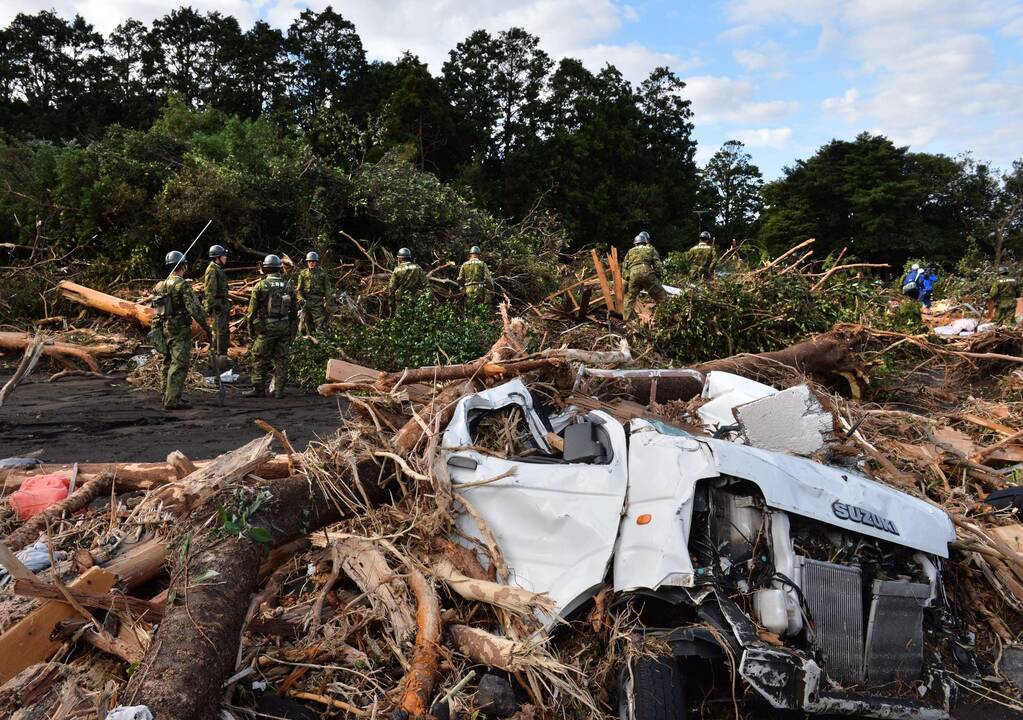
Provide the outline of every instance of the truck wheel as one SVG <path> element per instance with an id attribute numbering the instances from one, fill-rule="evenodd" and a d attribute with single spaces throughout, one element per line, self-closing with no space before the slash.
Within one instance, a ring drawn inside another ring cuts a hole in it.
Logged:
<path id="1" fill-rule="evenodd" d="M 630 667 L 624 667 L 620 675 L 618 687 L 619 707 L 620 720 L 685 720 L 686 715 L 684 679 L 678 661 L 671 656 L 659 657 L 640 656 L 633 660 Z"/>

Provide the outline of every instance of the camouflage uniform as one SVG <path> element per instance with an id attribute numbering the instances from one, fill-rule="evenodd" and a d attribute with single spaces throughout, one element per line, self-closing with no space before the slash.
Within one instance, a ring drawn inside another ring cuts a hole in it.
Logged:
<path id="1" fill-rule="evenodd" d="M 230 344 L 230 329 L 229 324 L 230 302 L 228 292 L 228 285 L 226 273 L 219 262 L 211 261 L 206 269 L 204 277 L 204 309 L 209 316 L 213 333 L 210 339 L 211 350 L 218 355 L 227 355 Z"/>
<path id="2" fill-rule="evenodd" d="M 1016 320 L 1015 315 L 1017 291 L 1017 279 L 1010 277 L 1000 277 L 992 284 L 989 294 L 989 299 L 993 302 L 995 309 L 994 322 L 1003 325 L 1015 325 Z"/>
<path id="3" fill-rule="evenodd" d="M 275 393 L 283 392 L 287 379 L 291 343 L 297 331 L 297 306 L 292 285 L 281 273 L 274 272 L 261 279 L 253 288 L 246 317 L 254 339 L 251 347 L 252 367 L 252 383 L 255 390 L 265 392 L 268 385 L 268 377 L 272 368 Z"/>
<path id="4" fill-rule="evenodd" d="M 693 278 L 710 277 L 716 258 L 716 253 L 713 247 L 704 241 L 700 241 L 699 243 L 688 250 L 683 256 L 683 262 L 686 266 L 687 276 Z"/>
<path id="5" fill-rule="evenodd" d="M 494 283 L 489 269 L 486 263 L 478 258 L 469 258 L 460 268 L 457 280 L 463 287 L 463 293 L 467 303 L 488 305 L 490 301 L 490 290 Z"/>
<path id="6" fill-rule="evenodd" d="M 153 306 L 156 311 L 152 325 L 153 331 L 150 335 L 158 351 L 163 355 L 162 374 L 163 404 L 166 409 L 174 409 L 182 406 L 182 395 L 190 362 L 191 338 L 191 322 L 193 318 L 209 335 L 210 331 L 201 305 L 187 280 L 177 274 L 173 274 L 155 286 Z"/>
<path id="7" fill-rule="evenodd" d="M 662 269 L 660 257 L 656 249 L 649 244 L 635 246 L 629 250 L 625 257 L 622 268 L 622 274 L 625 282 L 624 305 L 624 319 L 629 322 L 635 315 L 634 304 L 643 289 L 658 302 L 667 298 L 667 294 L 661 284 Z"/>
<path id="8" fill-rule="evenodd" d="M 388 291 L 392 302 L 396 304 L 406 297 L 412 297 L 428 288 L 428 278 L 422 268 L 414 262 L 402 262 L 393 270 L 388 286 Z"/>
<path id="9" fill-rule="evenodd" d="M 295 289 L 297 299 L 301 305 L 302 320 L 307 333 L 325 330 L 329 316 L 327 307 L 331 294 L 330 280 L 326 271 L 318 267 L 314 269 L 305 268 L 300 272 Z"/>

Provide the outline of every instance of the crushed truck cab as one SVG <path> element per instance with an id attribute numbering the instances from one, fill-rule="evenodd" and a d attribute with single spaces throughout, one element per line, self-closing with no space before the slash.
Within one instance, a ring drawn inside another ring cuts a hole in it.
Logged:
<path id="1" fill-rule="evenodd" d="M 515 584 L 532 591 L 548 593 L 557 607 L 541 619 L 549 629 L 582 605 L 610 580 L 618 609 L 629 607 L 636 622 L 631 636 L 638 645 L 655 639 L 681 662 L 733 662 L 748 687 L 773 708 L 891 718 L 947 718 L 951 693 L 945 670 L 955 622 L 948 609 L 940 576 L 955 531 L 948 515 L 928 503 L 844 469 L 726 441 L 692 435 L 657 421 L 635 419 L 624 425 L 605 412 L 568 412 L 548 418 L 523 382 L 516 380 L 461 399 L 442 439 L 453 491 L 473 503 L 499 543 Z M 516 407 L 522 453 L 502 457 L 479 448 L 476 435 L 481 420 Z M 651 695 L 634 687 L 651 679 L 630 671 L 620 687 L 623 717 L 649 717 L 636 705 Z M 470 537 L 480 533 L 470 516 L 460 517 L 460 530 Z"/>

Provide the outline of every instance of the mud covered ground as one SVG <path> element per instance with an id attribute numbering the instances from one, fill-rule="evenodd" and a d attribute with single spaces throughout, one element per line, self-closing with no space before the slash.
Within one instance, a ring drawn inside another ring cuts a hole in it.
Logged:
<path id="1" fill-rule="evenodd" d="M 282 400 L 241 398 L 241 389 L 228 388 L 224 408 L 218 407 L 216 394 L 191 392 L 185 396 L 194 404 L 191 409 L 170 413 L 163 411 L 158 393 L 132 388 L 122 375 L 112 375 L 108 379 L 72 378 L 48 384 L 43 377 L 30 379 L 18 387 L 0 410 L 0 457 L 23 455 L 37 451 L 44 462 L 163 461 L 172 450 L 179 450 L 192 459 L 212 458 L 264 433 L 253 422 L 259 418 L 286 432 L 298 451 L 304 448 L 311 439 L 333 436 L 342 407 L 337 400 L 290 388 Z M 0 372 L 3 379 L 10 373 Z"/>

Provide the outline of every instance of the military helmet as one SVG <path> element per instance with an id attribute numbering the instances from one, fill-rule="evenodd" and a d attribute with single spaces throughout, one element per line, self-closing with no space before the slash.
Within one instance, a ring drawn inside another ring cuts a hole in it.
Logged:
<path id="1" fill-rule="evenodd" d="M 705 230 L 700 233 L 699 238 L 702 241 L 710 241 L 712 238 L 711 233 Z"/>
<path id="2" fill-rule="evenodd" d="M 311 251 L 306 254 L 305 261 L 308 262 L 319 262 L 320 258 L 319 254 L 315 251 Z"/>
<path id="3" fill-rule="evenodd" d="M 208 257 L 212 259 L 217 257 L 226 256 L 228 253 L 226 249 L 222 245 L 216 244 L 210 247 L 208 251 Z"/>
<path id="4" fill-rule="evenodd" d="M 915 271 L 920 269 L 920 265 L 917 263 L 913 263 L 911 267 L 911 270 Z"/>
<path id="5" fill-rule="evenodd" d="M 279 270 L 282 266 L 282 262 L 280 257 L 273 254 L 269 254 L 263 259 L 262 266 L 267 269 L 275 269 Z"/>
<path id="6" fill-rule="evenodd" d="M 1008 268 L 1005 266 L 999 266 L 997 271 L 999 275 L 1004 275 L 1008 274 Z"/>
<path id="7" fill-rule="evenodd" d="M 633 244 L 636 245 L 648 244 L 650 240 L 650 234 L 646 231 L 641 231 L 634 239 Z"/>
<path id="8" fill-rule="evenodd" d="M 183 253 L 175 250 L 167 253 L 165 257 L 165 264 L 168 266 L 174 266 L 187 264 L 187 259 Z"/>
<path id="9" fill-rule="evenodd" d="M 406 247 L 403 247 L 398 251 L 397 256 L 398 258 L 404 260 L 412 260 L 412 253 L 410 249 Z"/>
<path id="10" fill-rule="evenodd" d="M 479 255 L 481 254 L 481 250 L 480 246 L 476 245 L 475 245 L 470 248 L 469 253 L 471 255 Z"/>

